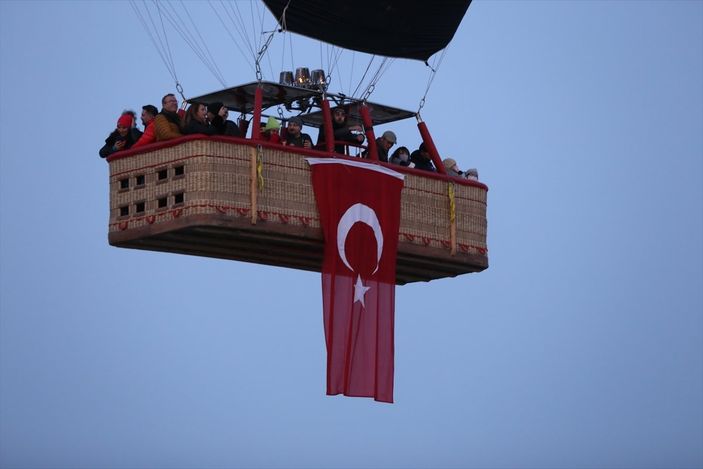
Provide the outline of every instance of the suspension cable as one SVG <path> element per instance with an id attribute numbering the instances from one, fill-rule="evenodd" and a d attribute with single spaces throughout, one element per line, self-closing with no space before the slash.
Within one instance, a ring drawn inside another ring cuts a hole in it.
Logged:
<path id="1" fill-rule="evenodd" d="M 221 82 L 224 88 L 226 85 L 223 75 L 210 51 L 206 41 L 203 38 L 184 2 L 181 0 L 181 3 L 192 25 L 201 41 L 209 58 L 210 62 L 220 78 L 220 82 Z"/>
<path id="2" fill-rule="evenodd" d="M 260 64 L 261 58 L 268 48 L 276 31 L 275 28 L 269 35 L 266 41 L 259 51 L 256 57 L 255 63 L 256 69 L 256 75 L 258 82 L 262 81 L 263 76 L 262 76 Z"/>
<path id="3" fill-rule="evenodd" d="M 162 40 L 161 36 L 152 16 L 149 8 L 146 4 L 145 0 L 142 1 L 146 14 L 153 29 L 150 29 L 146 19 L 138 7 L 135 0 L 129 0 L 132 8 L 148 35 L 169 73 L 175 82 L 176 88 L 184 102 L 186 98 L 183 93 L 183 89 L 178 79 L 173 59 L 167 37 L 160 8 L 158 2 L 154 0 L 155 5 L 160 17 L 164 39 Z"/>
<path id="4" fill-rule="evenodd" d="M 223 27 L 242 56 L 251 68 L 252 64 L 250 61 L 250 57 L 246 54 L 225 23 L 222 17 L 213 4 L 211 0 L 209 0 L 208 3 L 213 11 L 215 13 Z"/>
<path id="5" fill-rule="evenodd" d="M 168 61 L 164 54 L 163 47 L 159 47 L 155 37 L 148 25 L 144 16 L 137 6 L 135 0 L 130 0 L 130 4 L 137 17 L 150 39 L 166 68 L 169 73 L 176 82 L 178 81 L 174 70 L 172 66 Z M 155 30 L 160 43 L 161 43 L 161 39 L 158 36 L 158 31 Z M 144 3 L 145 9 L 149 14 L 148 9 Z"/>
<path id="6" fill-rule="evenodd" d="M 163 10 L 163 14 L 173 27 L 180 35 L 181 37 L 206 67 L 220 83 L 223 87 L 227 87 L 225 81 L 205 41 L 186 7 L 181 0 L 181 3 L 186 14 L 190 19 L 194 29 L 200 39 L 200 42 L 190 30 L 188 26 L 178 13 L 173 4 L 166 4 L 170 6 L 171 11 L 165 8 Z"/>
<path id="7" fill-rule="evenodd" d="M 369 71 L 372 64 L 376 57 L 376 55 L 372 55 L 366 68 L 356 87 L 351 95 L 352 97 L 356 97 L 356 94 L 364 80 L 366 76 Z"/>
<path id="8" fill-rule="evenodd" d="M 231 16 L 226 7 L 225 10 L 229 17 L 243 42 L 245 42 L 253 58 L 256 56 L 256 52 L 255 47 L 250 37 L 247 33 L 246 25 L 245 25 L 243 20 L 243 16 L 239 10 L 237 2 L 232 3 L 226 3 L 223 5 L 228 5 L 232 12 Z"/>
<path id="9" fill-rule="evenodd" d="M 432 84 L 446 53 L 448 46 L 443 49 L 439 57 L 435 62 L 435 67 L 430 66 L 426 60 L 425 65 L 431 70 L 430 74 L 424 94 L 421 99 L 419 105 L 417 112 L 418 116 L 425 104 L 428 93 Z"/>
<path id="10" fill-rule="evenodd" d="M 381 63 L 376 70 L 374 74 L 371 78 L 362 95 L 362 100 L 366 102 L 375 89 L 376 86 L 382 77 L 385 73 L 390 67 L 394 60 L 384 56 Z"/>

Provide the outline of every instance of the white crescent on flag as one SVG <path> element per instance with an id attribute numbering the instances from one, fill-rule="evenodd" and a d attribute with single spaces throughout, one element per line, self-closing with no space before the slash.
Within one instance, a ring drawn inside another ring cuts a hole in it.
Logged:
<path id="1" fill-rule="evenodd" d="M 360 222 L 366 224 L 373 230 L 377 245 L 377 263 L 372 275 L 378 270 L 380 260 L 383 250 L 383 235 L 379 221 L 375 211 L 366 205 L 358 203 L 351 206 L 342 216 L 339 221 L 337 231 L 337 243 L 339 255 L 344 264 L 353 272 L 354 271 L 347 259 L 345 249 L 345 243 L 348 234 L 354 224 Z"/>

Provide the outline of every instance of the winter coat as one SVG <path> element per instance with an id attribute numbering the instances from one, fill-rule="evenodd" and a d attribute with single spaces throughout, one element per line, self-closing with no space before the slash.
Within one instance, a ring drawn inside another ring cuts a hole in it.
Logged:
<path id="1" fill-rule="evenodd" d="M 213 135 L 217 134 L 217 129 L 213 126 L 207 123 L 203 123 L 193 119 L 184 126 L 182 131 L 184 135 L 194 134 L 198 134 Z"/>
<path id="2" fill-rule="evenodd" d="M 406 167 L 410 166 L 411 161 L 410 160 L 408 156 L 408 160 L 403 160 L 399 157 L 395 156 L 397 157 L 391 157 L 390 159 L 390 163 Z"/>
<path id="3" fill-rule="evenodd" d="M 153 122 L 156 141 L 164 141 L 180 137 L 183 135 L 180 129 L 180 119 L 177 113 L 162 110 L 155 118 Z"/>
<path id="4" fill-rule="evenodd" d="M 135 128 L 131 128 L 125 137 L 121 137 L 118 131 L 114 130 L 105 140 L 105 145 L 100 149 L 99 153 L 100 157 L 105 158 L 118 151 L 115 146 L 116 142 L 124 140 L 126 142 L 122 150 L 130 149 L 142 135 L 141 131 Z"/>
<path id="5" fill-rule="evenodd" d="M 153 120 L 147 124 L 145 128 L 144 132 L 137 142 L 131 148 L 136 148 L 155 142 L 156 140 L 154 121 Z"/>
<path id="6" fill-rule="evenodd" d="M 236 137 L 243 137 L 242 133 L 237 124 L 230 120 L 224 120 L 220 115 L 216 115 L 211 121 L 211 125 L 215 128 L 218 135 L 222 135 Z"/>
<path id="7" fill-rule="evenodd" d="M 383 137 L 378 137 L 380 138 L 376 138 L 376 143 L 378 158 L 379 161 L 384 162 L 389 162 L 389 157 L 388 152 L 382 144 Z M 365 150 L 361 155 L 365 158 L 370 158 L 368 151 L 369 150 Z"/>
<path id="8" fill-rule="evenodd" d="M 296 138 L 292 137 L 289 133 L 287 136 L 285 142 L 286 145 L 291 146 L 300 147 L 304 147 L 304 143 L 306 140 L 309 141 L 311 148 L 312 146 L 312 139 L 308 134 L 304 133 L 300 133 Z"/>
<path id="9" fill-rule="evenodd" d="M 428 158 L 426 158 L 421 154 L 420 150 L 415 150 L 410 157 L 411 161 L 415 164 L 415 168 L 418 169 L 435 172 L 436 170 L 433 165 L 432 161 Z"/>
<path id="10" fill-rule="evenodd" d="M 338 124 L 336 121 L 333 121 L 333 134 L 335 142 L 348 142 L 352 144 L 359 144 L 358 136 L 350 130 L 347 123 Z M 325 132 L 325 125 L 323 124 L 320 128 L 317 146 L 324 148 L 326 139 Z M 334 149 L 336 153 L 345 154 L 345 144 L 341 144 L 335 144 Z"/>

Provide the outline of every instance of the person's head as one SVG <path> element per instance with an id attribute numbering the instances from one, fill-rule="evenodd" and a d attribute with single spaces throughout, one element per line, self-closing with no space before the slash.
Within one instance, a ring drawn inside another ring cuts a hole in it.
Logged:
<path id="1" fill-rule="evenodd" d="M 142 107 L 141 119 L 142 123 L 145 126 L 155 118 L 158 113 L 158 111 L 156 107 L 152 105 L 146 105 Z"/>
<path id="2" fill-rule="evenodd" d="M 332 114 L 333 122 L 337 124 L 344 124 L 346 121 L 346 112 L 344 108 L 340 106 L 333 109 Z"/>
<path id="3" fill-rule="evenodd" d="M 458 166 L 456 161 L 452 158 L 447 158 L 443 160 L 443 164 L 446 170 L 448 171 L 452 171 L 458 174 L 462 174 Z"/>
<path id="4" fill-rule="evenodd" d="M 192 103 L 188 109 L 186 113 L 185 120 L 186 124 L 194 120 L 195 120 L 201 123 L 206 123 L 207 108 L 204 104 L 198 103 Z"/>
<path id="5" fill-rule="evenodd" d="M 287 133 L 293 137 L 297 137 L 301 133 L 303 122 L 299 117 L 294 117 L 289 120 L 287 126 Z"/>
<path id="6" fill-rule="evenodd" d="M 391 156 L 392 158 L 396 158 L 401 160 L 405 162 L 409 160 L 410 153 L 408 148 L 403 146 L 401 146 L 395 150 Z"/>
<path id="7" fill-rule="evenodd" d="M 392 146 L 396 143 L 397 139 L 395 133 L 391 131 L 385 131 L 380 139 L 380 143 L 386 151 L 389 151 Z"/>
<path id="8" fill-rule="evenodd" d="M 226 119 L 228 115 L 228 110 L 222 102 L 214 102 L 207 105 L 207 118 L 211 121 L 218 115 L 224 107 L 224 119 Z"/>
<path id="9" fill-rule="evenodd" d="M 122 113 L 122 115 L 127 115 L 131 116 L 132 120 L 131 127 L 136 127 L 136 113 L 132 110 L 124 110 Z"/>
<path id="10" fill-rule="evenodd" d="M 126 137 L 132 127 L 134 119 L 131 114 L 127 113 L 123 113 L 118 119 L 116 129 L 121 137 Z"/>
<path id="11" fill-rule="evenodd" d="M 273 117 L 269 117 L 266 124 L 262 128 L 262 132 L 266 133 L 267 132 L 276 132 L 279 130 L 280 126 L 279 122 Z"/>
<path id="12" fill-rule="evenodd" d="M 162 109 L 171 112 L 176 112 L 178 109 L 178 101 L 174 94 L 166 94 L 162 99 Z"/>

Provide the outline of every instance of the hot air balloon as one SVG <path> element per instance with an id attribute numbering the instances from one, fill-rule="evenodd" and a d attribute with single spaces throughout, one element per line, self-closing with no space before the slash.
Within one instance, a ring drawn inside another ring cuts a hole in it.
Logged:
<path id="1" fill-rule="evenodd" d="M 192 103 L 222 102 L 228 109 L 250 117 L 250 132 L 244 137 L 191 135 L 113 154 L 108 159 L 110 170 L 110 193 L 109 242 L 113 246 L 236 260 L 320 272 L 323 256 L 323 237 L 306 157 L 358 160 L 363 151 L 366 162 L 391 168 L 406 175 L 401 200 L 401 217 L 398 242 L 396 281 L 398 285 L 482 271 L 488 267 L 486 236 L 487 186 L 481 182 L 447 176 L 429 130 L 418 113 L 371 101 L 365 96 L 357 98 L 329 91 L 329 78 L 320 70 L 281 71 L 279 81 L 262 80 L 257 66 L 256 80 L 187 99 Z M 345 48 L 382 56 L 424 61 L 449 44 L 471 1 L 406 2 L 402 1 L 263 1 L 283 29 Z M 417 119 L 420 135 L 438 171 L 434 173 L 379 162 L 375 127 L 405 119 Z M 312 148 L 287 147 L 264 139 L 258 123 L 267 116 L 284 122 L 295 116 L 310 128 L 322 129 L 324 142 Z M 367 144 L 355 146 L 333 140 L 331 108 L 343 106 L 350 121 L 361 124 Z M 277 114 L 271 109 L 286 109 Z"/>

